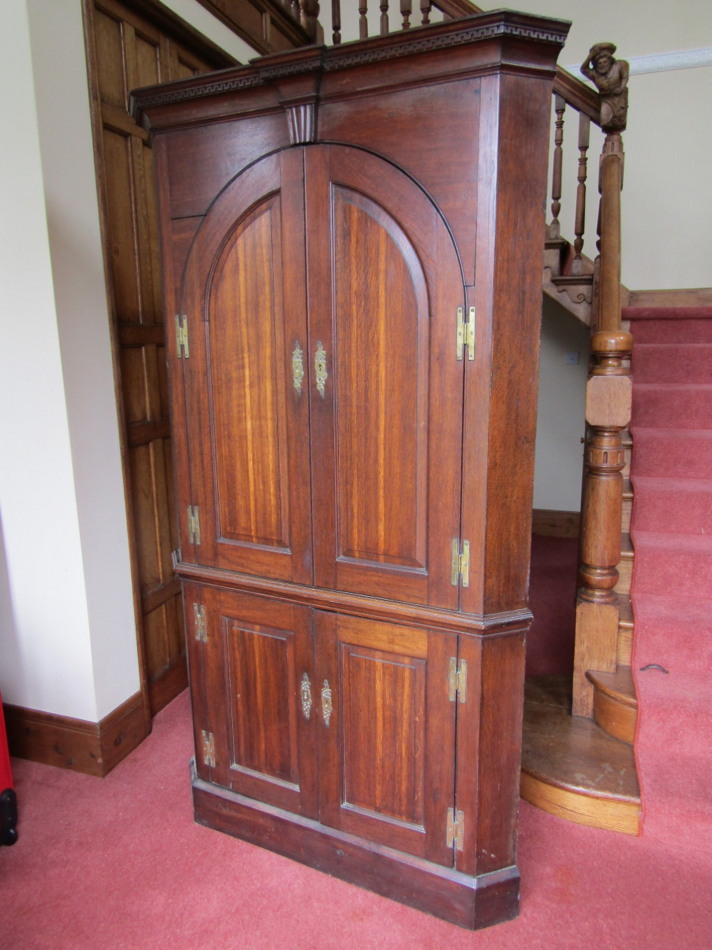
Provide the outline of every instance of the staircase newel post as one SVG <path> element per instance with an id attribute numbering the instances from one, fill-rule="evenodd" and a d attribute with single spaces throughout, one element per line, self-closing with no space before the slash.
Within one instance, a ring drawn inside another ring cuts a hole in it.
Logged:
<path id="1" fill-rule="evenodd" d="M 616 666 L 619 613 L 615 589 L 618 579 L 617 566 L 621 558 L 622 475 L 625 459 L 621 433 L 630 422 L 632 386 L 628 364 L 633 339 L 628 332 L 600 330 L 593 334 L 591 343 L 593 363 L 587 386 L 586 411 L 587 435 L 584 459 L 584 472 L 576 617 L 576 639 L 573 687 L 573 714 L 590 718 L 593 714 L 593 689 L 586 677 L 587 670 L 614 671 Z"/>
<path id="2" fill-rule="evenodd" d="M 600 126 L 606 134 L 599 167 L 599 256 L 596 277 L 596 329 L 591 338 L 592 367 L 587 385 L 586 408 L 587 437 L 585 446 L 576 621 L 572 714 L 593 718 L 594 689 L 585 674 L 590 670 L 611 672 L 616 670 L 619 617 L 616 587 L 621 556 L 621 539 L 624 454 L 621 433 L 630 423 L 632 392 L 629 363 L 633 337 L 621 329 L 621 197 L 624 155 L 621 134 L 627 123 L 629 63 L 614 60 L 615 44 L 601 43 L 593 45 L 580 71 L 597 86 L 600 96 Z"/>

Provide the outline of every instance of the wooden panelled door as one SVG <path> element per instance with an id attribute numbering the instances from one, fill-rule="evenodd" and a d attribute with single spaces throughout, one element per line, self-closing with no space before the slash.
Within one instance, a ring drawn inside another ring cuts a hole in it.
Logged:
<path id="1" fill-rule="evenodd" d="M 322 145 L 283 150 L 251 166 L 224 190 L 200 226 L 187 266 L 181 309 L 189 333 L 189 355 L 175 374 L 176 396 L 187 421 L 178 448 L 191 469 L 180 478 L 183 559 L 202 565 L 397 600 L 457 609 L 459 589 L 451 583 L 451 543 L 460 536 L 461 449 L 463 362 L 456 359 L 456 319 L 464 300 L 463 280 L 452 240 L 434 205 L 414 182 L 392 165 L 359 149 Z M 201 535 L 189 533 L 187 518 L 197 507 Z"/>
<path id="2" fill-rule="evenodd" d="M 379 622 L 312 609 L 291 603 L 187 583 L 185 589 L 188 617 L 197 771 L 200 778 L 261 802 L 448 867 L 454 864 L 453 844 L 447 837 L 448 810 L 455 809 L 455 741 L 457 705 L 448 676 L 458 650 L 458 636 L 389 622 Z"/>
<path id="3" fill-rule="evenodd" d="M 111 0 L 84 0 L 85 28 L 108 293 L 112 319 L 117 395 L 122 426 L 124 470 L 132 551 L 135 600 L 144 697 L 152 716 L 187 684 L 180 587 L 172 571 L 171 554 L 178 541 L 170 443 L 161 286 L 151 150 L 145 132 L 128 115 L 128 94 L 133 88 L 161 81 L 187 77 L 231 64 L 230 58 L 170 20 L 165 9 L 147 2 L 121 3 Z"/>

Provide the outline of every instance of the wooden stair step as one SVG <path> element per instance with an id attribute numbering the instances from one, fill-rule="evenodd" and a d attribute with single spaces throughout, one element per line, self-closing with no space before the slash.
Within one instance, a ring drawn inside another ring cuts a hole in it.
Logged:
<path id="1" fill-rule="evenodd" d="M 631 522 L 634 493 L 630 478 L 624 476 L 622 490 L 622 533 L 629 533 L 631 528 Z"/>
<path id="2" fill-rule="evenodd" d="M 634 621 L 632 607 L 629 594 L 619 594 L 618 599 L 618 610 L 619 614 L 618 631 L 617 663 L 622 666 L 630 666 L 632 661 L 632 652 L 634 625 Z"/>
<path id="3" fill-rule="evenodd" d="M 616 591 L 619 595 L 624 594 L 629 595 L 631 587 L 632 576 L 634 557 L 634 551 L 632 541 L 629 533 L 622 533 L 621 540 L 621 559 L 618 565 L 619 579 L 616 587 Z"/>
<path id="4" fill-rule="evenodd" d="M 571 715 L 571 691 L 569 677 L 534 677 L 527 681 L 525 696 L 521 780 L 521 796 L 528 802 L 550 813 L 581 824 L 634 834 L 639 832 L 641 802 L 632 747 L 609 735 L 591 720 Z"/>
<path id="5" fill-rule="evenodd" d="M 615 672 L 589 671 L 585 674 L 594 687 L 594 720 L 599 726 L 616 739 L 632 745 L 635 735 L 638 705 L 630 666 L 619 666 Z"/>

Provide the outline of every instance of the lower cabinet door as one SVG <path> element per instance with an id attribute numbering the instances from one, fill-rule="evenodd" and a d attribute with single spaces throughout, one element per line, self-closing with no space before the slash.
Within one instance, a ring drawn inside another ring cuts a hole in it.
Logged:
<path id="1" fill-rule="evenodd" d="M 191 645 L 191 672 L 196 740 L 196 759 L 199 776 L 248 797 L 313 818 L 318 818 L 316 734 L 316 712 L 314 700 L 313 611 L 307 608 L 257 597 L 186 584 L 186 610 L 190 627 L 195 621 L 196 610 L 204 609 L 202 640 L 194 636 Z M 191 593 L 196 596 L 197 609 L 190 603 Z"/>
<path id="2" fill-rule="evenodd" d="M 457 656 L 457 636 L 417 628 L 319 612 L 317 616 L 317 681 L 316 696 L 320 766 L 320 816 L 322 823 L 449 867 L 454 861 L 453 845 L 448 834 L 448 811 L 454 806 L 456 701 L 451 699 L 448 673 Z"/>

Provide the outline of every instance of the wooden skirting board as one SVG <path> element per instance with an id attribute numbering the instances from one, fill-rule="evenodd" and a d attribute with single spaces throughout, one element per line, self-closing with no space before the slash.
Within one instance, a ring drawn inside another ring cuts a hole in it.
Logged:
<path id="1" fill-rule="evenodd" d="M 575 538 L 579 536 L 580 522 L 580 512 L 543 509 L 533 509 L 532 533 L 536 535 L 569 538 Z"/>
<path id="2" fill-rule="evenodd" d="M 15 756 L 100 777 L 104 776 L 144 740 L 150 731 L 150 720 L 146 714 L 143 696 L 139 691 L 97 723 L 7 704 L 4 708 L 10 753 Z"/>

